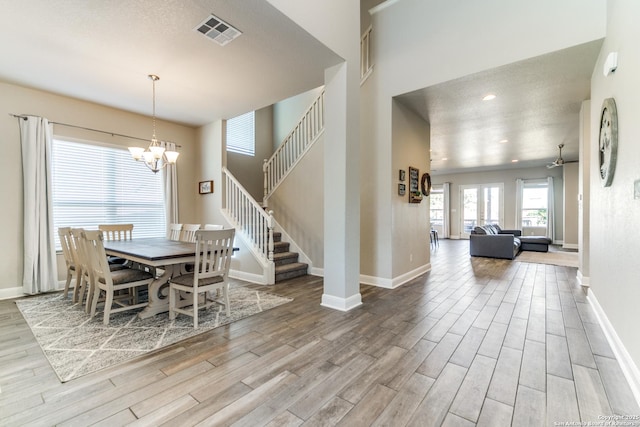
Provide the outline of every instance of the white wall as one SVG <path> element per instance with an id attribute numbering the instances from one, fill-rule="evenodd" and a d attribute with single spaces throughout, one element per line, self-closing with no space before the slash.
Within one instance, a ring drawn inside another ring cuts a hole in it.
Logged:
<path id="1" fill-rule="evenodd" d="M 640 2 L 633 0 L 610 0 L 608 10 L 607 35 L 592 77 L 591 106 L 591 156 L 595 164 L 591 171 L 590 190 L 590 238 L 591 244 L 590 283 L 593 293 L 636 365 L 640 365 L 640 334 L 637 321 L 638 303 L 640 299 L 640 285 L 638 267 L 638 255 L 640 251 L 640 200 L 634 198 L 634 182 L 640 178 L 639 160 L 640 156 L 640 78 L 640 52 L 637 42 L 640 38 L 640 27 L 637 23 L 637 18 L 640 14 Z M 615 174 L 610 187 L 602 187 L 598 171 L 598 142 L 601 107 L 604 99 L 614 97 L 618 113 L 619 146 Z M 618 69 L 607 77 L 602 74 L 603 64 L 608 54 L 613 51 L 618 53 Z"/>
<path id="2" fill-rule="evenodd" d="M 22 286 L 23 220 L 22 189 L 22 167 L 19 129 L 17 119 L 8 115 L 26 113 L 45 117 L 52 121 L 65 123 L 143 138 L 150 138 L 152 129 L 151 118 L 144 116 L 46 92 L 26 88 L 6 83 L 0 82 L 0 132 L 3 142 L 3 154 L 0 158 L 0 184 L 4 207 L 0 212 L 0 221 L 5 228 L 0 246 L 0 298 L 6 295 L 1 291 Z M 196 157 L 196 129 L 168 122 L 157 120 L 157 135 L 163 139 L 174 141 L 181 145 L 178 162 L 179 202 L 179 216 L 182 221 L 196 221 L 198 216 L 194 214 L 197 191 L 197 181 L 192 166 Z M 54 135 L 124 146 L 144 144 L 142 142 L 56 125 L 54 129 Z M 60 278 L 64 278 L 64 269 L 58 273 Z"/>
<path id="3" fill-rule="evenodd" d="M 319 87 L 298 95 L 276 103 L 273 107 L 273 153 L 277 148 L 291 132 L 301 119 L 312 104 L 318 97 L 323 89 L 323 87 Z"/>
<path id="4" fill-rule="evenodd" d="M 516 179 L 544 179 L 549 176 L 554 177 L 555 215 L 555 223 L 556 233 L 555 240 L 563 240 L 563 189 L 562 168 L 547 169 L 546 167 L 534 168 L 509 169 L 493 171 L 437 175 L 432 177 L 433 184 L 451 183 L 450 213 L 450 232 L 452 238 L 460 238 L 460 217 L 461 213 L 459 192 L 460 186 L 465 185 L 497 183 L 504 183 L 504 221 L 503 228 L 510 229 L 521 229 L 515 224 L 516 202 Z"/>
<path id="5" fill-rule="evenodd" d="M 563 248 L 578 249 L 578 227 L 579 213 L 578 198 L 579 188 L 578 190 L 579 167 L 578 163 L 567 163 L 562 167 L 563 171 L 563 199 L 564 205 L 563 228 Z"/>

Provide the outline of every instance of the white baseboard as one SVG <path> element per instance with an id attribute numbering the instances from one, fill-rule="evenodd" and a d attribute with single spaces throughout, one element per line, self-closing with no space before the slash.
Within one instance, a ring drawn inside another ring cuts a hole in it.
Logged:
<path id="1" fill-rule="evenodd" d="M 597 318 L 610 345 L 625 377 L 636 400 L 640 406 L 640 371 L 623 344 L 598 301 L 592 290 L 590 290 L 587 296 L 587 298 L 593 308 Z"/>
<path id="2" fill-rule="evenodd" d="M 573 243 L 563 243 L 562 246 L 563 248 L 568 249 L 579 249 L 579 247 L 577 243 L 571 244 Z"/>
<path id="3" fill-rule="evenodd" d="M 388 279 L 374 276 L 360 275 L 360 283 L 371 285 L 388 289 L 394 289 L 427 272 L 431 270 L 431 264 L 428 263 L 402 275 L 392 279 Z"/>
<path id="4" fill-rule="evenodd" d="M 229 277 L 236 279 L 245 281 L 257 284 L 267 285 L 268 283 L 265 276 L 259 274 L 249 273 L 237 270 L 229 270 Z"/>
<path id="5" fill-rule="evenodd" d="M 315 276 L 324 277 L 324 272 L 323 268 L 311 267 L 309 270 L 309 274 Z"/>
<path id="6" fill-rule="evenodd" d="M 348 311 L 361 305 L 362 305 L 361 293 L 358 293 L 347 298 L 342 298 L 326 294 L 322 294 L 322 299 L 321 306 L 342 311 Z"/>
<path id="7" fill-rule="evenodd" d="M 589 276 L 583 276 L 582 272 L 579 270 L 578 269 L 576 276 L 577 281 L 579 285 L 585 287 L 589 287 L 590 285 L 590 280 Z"/>
<path id="8" fill-rule="evenodd" d="M 0 300 L 11 299 L 21 297 L 25 295 L 22 287 L 15 287 L 11 288 L 8 288 L 0 289 Z"/>
<path id="9" fill-rule="evenodd" d="M 460 240 L 460 236 L 456 236 L 452 235 L 448 237 L 449 239 L 454 240 Z"/>

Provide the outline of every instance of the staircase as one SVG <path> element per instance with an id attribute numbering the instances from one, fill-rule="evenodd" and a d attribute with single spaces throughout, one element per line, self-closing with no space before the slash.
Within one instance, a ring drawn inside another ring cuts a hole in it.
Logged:
<path id="1" fill-rule="evenodd" d="M 282 241 L 282 233 L 278 232 L 274 232 L 273 235 L 274 246 L 273 255 L 273 260 L 275 264 L 275 282 L 278 283 L 282 281 L 306 275 L 308 268 L 308 264 L 304 263 L 298 262 L 299 256 L 298 252 L 290 252 L 290 243 Z"/>

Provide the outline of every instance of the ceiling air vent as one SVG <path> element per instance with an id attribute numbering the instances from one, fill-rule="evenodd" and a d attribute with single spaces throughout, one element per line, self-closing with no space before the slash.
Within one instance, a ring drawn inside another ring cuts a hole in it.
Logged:
<path id="1" fill-rule="evenodd" d="M 208 38 L 222 46 L 224 46 L 242 34 L 239 30 L 233 27 L 219 18 L 213 15 L 211 15 L 194 28 L 194 29 Z"/>

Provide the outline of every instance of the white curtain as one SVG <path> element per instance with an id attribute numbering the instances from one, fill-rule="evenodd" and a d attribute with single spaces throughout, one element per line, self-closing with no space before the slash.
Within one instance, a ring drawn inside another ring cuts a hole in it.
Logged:
<path id="1" fill-rule="evenodd" d="M 443 184 L 443 231 L 442 229 L 443 238 L 450 238 L 450 187 L 451 185 L 448 181 Z"/>
<path id="2" fill-rule="evenodd" d="M 548 197 L 548 203 L 547 210 L 548 208 L 547 221 L 547 233 L 546 237 L 550 238 L 553 243 L 555 235 L 555 207 L 554 186 L 553 177 L 547 177 Z"/>
<path id="3" fill-rule="evenodd" d="M 169 231 L 169 224 L 174 223 L 179 223 L 178 216 L 178 202 L 177 189 L 178 185 L 177 180 L 177 165 L 168 165 L 167 167 L 163 168 L 162 173 L 164 184 L 165 213 L 166 223 L 166 230 Z M 176 151 L 176 145 L 171 142 L 161 142 L 161 144 L 167 151 Z"/>
<path id="4" fill-rule="evenodd" d="M 24 236 L 23 291 L 27 294 L 34 294 L 57 290 L 57 270 L 52 211 L 51 153 L 52 145 L 52 128 L 46 118 L 31 116 L 19 119 L 22 151 L 23 175 L 24 225 Z"/>
<path id="5" fill-rule="evenodd" d="M 519 178 L 516 181 L 516 201 L 515 206 L 516 204 L 515 221 L 515 229 L 522 229 L 522 200 L 524 184 L 524 180 Z"/>

